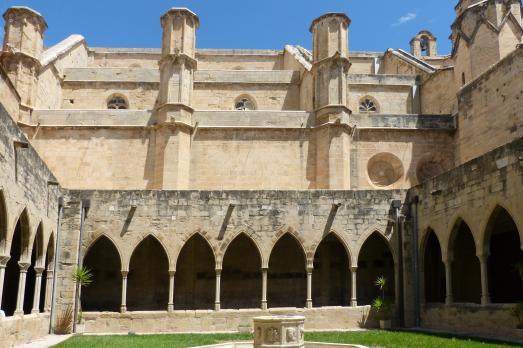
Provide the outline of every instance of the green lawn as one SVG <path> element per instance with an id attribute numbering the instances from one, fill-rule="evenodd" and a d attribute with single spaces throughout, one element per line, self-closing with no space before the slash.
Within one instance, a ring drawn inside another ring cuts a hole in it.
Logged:
<path id="1" fill-rule="evenodd" d="M 359 332 L 336 332 L 306 333 L 306 341 L 348 343 L 365 345 L 371 347 L 395 348 L 406 347 L 411 348 L 415 347 L 430 348 L 436 347 L 455 348 L 469 348 L 520 347 L 520 345 L 505 344 L 476 339 L 436 335 L 423 333 L 372 330 Z M 175 348 L 191 347 L 237 340 L 251 340 L 252 336 L 248 334 L 176 334 L 172 335 L 98 336 L 76 336 L 54 347 L 67 348 L 84 348 L 88 347 L 99 348 L 105 347 L 118 348 L 143 348 L 147 347 L 160 348 L 166 347 Z"/>

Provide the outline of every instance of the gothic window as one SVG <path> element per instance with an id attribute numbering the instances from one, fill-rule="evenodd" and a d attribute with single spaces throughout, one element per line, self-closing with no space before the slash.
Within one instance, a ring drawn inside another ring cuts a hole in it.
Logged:
<path id="1" fill-rule="evenodd" d="M 373 98 L 369 97 L 365 97 L 360 100 L 359 109 L 360 112 L 373 113 L 378 112 L 378 107 L 377 103 Z"/>
<path id="2" fill-rule="evenodd" d="M 236 99 L 234 106 L 235 110 L 243 110 L 241 111 L 248 110 L 256 110 L 256 107 L 254 101 L 250 98 L 246 96 L 241 96 Z"/>
<path id="3" fill-rule="evenodd" d="M 113 95 L 115 96 L 110 97 L 108 102 L 107 104 L 107 108 L 110 109 L 128 109 L 128 104 L 126 100 L 123 96 L 117 95 Z"/>

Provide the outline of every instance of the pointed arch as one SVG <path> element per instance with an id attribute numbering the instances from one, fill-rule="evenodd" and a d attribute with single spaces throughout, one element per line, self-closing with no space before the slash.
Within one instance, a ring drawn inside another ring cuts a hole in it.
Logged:
<path id="1" fill-rule="evenodd" d="M 160 245 L 162 250 L 166 256 L 168 261 L 169 269 L 173 264 L 170 253 L 167 251 L 169 250 L 166 246 L 164 242 L 157 236 L 151 233 L 144 235 L 138 242 L 134 243 L 136 244 L 129 250 L 133 250 L 131 254 L 124 264 L 123 270 L 125 271 L 129 271 L 130 269 L 130 264 L 132 257 L 132 256 L 136 250 L 144 241 L 152 238 L 155 241 Z M 114 243 L 116 247 L 118 245 L 117 244 L 113 242 Z M 123 252 L 122 255 L 123 257 Z"/>
<path id="2" fill-rule="evenodd" d="M 228 244 L 224 254 L 223 261 L 221 279 L 222 284 L 221 291 L 221 301 L 222 307 L 226 309 L 253 308 L 259 308 L 261 301 L 262 284 L 261 275 L 262 259 L 261 254 L 254 241 L 246 233 L 240 233 Z"/>
<path id="3" fill-rule="evenodd" d="M 353 257 L 353 253 L 349 244 L 341 234 L 334 230 L 332 230 L 327 234 L 313 246 L 311 250 L 313 254 L 314 255 L 315 255 L 318 249 L 321 244 L 327 237 L 332 236 L 338 240 L 340 242 L 344 249 L 349 259 L 349 264 L 352 265 Z"/>
<path id="4" fill-rule="evenodd" d="M 119 310 L 121 299 L 120 300 L 122 282 L 121 281 L 121 256 L 117 248 L 111 239 L 105 235 L 101 235 L 95 241 L 91 243 L 86 252 L 83 262 L 83 266 L 91 270 L 93 277 L 93 282 L 89 286 L 82 289 L 81 297 L 82 307 L 83 311 L 111 311 L 115 312 Z"/>
<path id="5" fill-rule="evenodd" d="M 356 265 L 358 261 L 359 255 L 364 244 L 369 238 L 371 236 L 376 233 L 383 239 L 391 253 L 395 264 L 397 263 L 396 255 L 395 250 L 392 246 L 390 240 L 385 236 L 384 229 L 385 226 L 378 224 L 374 224 L 369 227 L 360 235 L 358 237 L 356 244 L 354 248 L 354 259 L 351 261 Z"/>
<path id="6" fill-rule="evenodd" d="M 14 235 L 19 232 L 20 238 L 20 257 L 19 261 L 29 262 L 31 256 L 30 252 L 31 248 L 31 227 L 30 220 L 27 208 L 24 208 L 19 215 L 12 235 L 12 239 L 14 239 Z"/>
<path id="7" fill-rule="evenodd" d="M 514 303 L 523 301 L 523 267 L 523 252 L 520 247 L 521 243 L 519 232 L 514 219 L 507 209 L 499 205 L 492 210 L 485 228 L 483 242 L 485 255 L 488 255 L 488 274 L 490 295 L 492 303 Z"/>
<path id="8" fill-rule="evenodd" d="M 272 239 L 271 245 L 269 249 L 269 254 L 268 261 L 270 261 L 270 257 L 275 247 L 280 241 L 284 237 L 290 237 L 294 239 L 302 253 L 305 259 L 306 265 L 308 262 L 308 257 L 310 253 L 308 253 L 304 245 L 305 240 L 300 235 L 295 229 L 288 227 L 278 231 Z"/>
<path id="9" fill-rule="evenodd" d="M 269 259 L 268 276 L 268 305 L 271 307 L 304 307 L 306 299 L 306 271 L 307 257 L 304 248 L 297 238 L 291 233 L 284 233 L 278 240 L 272 249 Z"/>
<path id="10" fill-rule="evenodd" d="M 214 252 L 210 244 L 204 236 L 200 233 L 194 233 L 184 244 L 178 255 L 177 266 L 174 281 L 174 308 L 182 310 L 212 309 L 214 304 L 215 298 L 215 256 Z"/>
<path id="11" fill-rule="evenodd" d="M 332 306 L 348 306 L 350 302 L 351 276 L 350 273 L 351 257 L 346 244 L 336 233 L 332 232 L 323 238 L 315 250 L 313 266 L 314 266 L 312 278 L 312 302 L 315 307 Z"/>
<path id="12" fill-rule="evenodd" d="M 129 266 L 127 296 L 127 308 L 132 311 L 143 310 L 165 310 L 169 301 L 168 297 L 169 289 L 169 257 L 162 243 L 153 235 L 149 234 L 134 249 L 130 259 Z"/>
<path id="13" fill-rule="evenodd" d="M 7 255 L 8 250 L 6 250 L 7 240 L 7 232 L 9 224 L 8 223 L 8 218 L 7 207 L 4 195 L 3 190 L 0 190 L 0 255 Z"/>
<path id="14" fill-rule="evenodd" d="M 394 302 L 395 294 L 395 262 L 393 253 L 389 241 L 377 230 L 370 234 L 362 245 L 358 253 L 358 280 L 357 284 L 358 304 L 368 305 L 371 304 L 372 300 L 378 296 L 379 291 L 374 284 L 377 278 L 382 276 L 386 278 L 388 284 L 385 290 L 385 296 Z"/>
<path id="15" fill-rule="evenodd" d="M 85 258 L 96 243 L 101 239 L 107 239 L 112 246 L 116 252 L 120 265 L 121 271 L 127 270 L 129 269 L 123 267 L 125 264 L 124 260 L 124 256 L 118 244 L 111 236 L 105 233 L 103 233 L 98 235 L 92 240 L 89 243 L 85 248 L 84 253 L 84 260 L 86 259 Z M 136 250 L 137 245 L 132 249 L 132 250 Z M 53 251 L 54 249 L 54 243 L 53 245 Z"/>
<path id="16" fill-rule="evenodd" d="M 436 233 L 432 228 L 428 227 L 426 230 L 421 247 L 421 268 L 423 272 L 424 289 L 425 301 L 429 303 L 445 303 L 446 287 L 445 268 L 442 256 L 441 243 Z"/>
<path id="17" fill-rule="evenodd" d="M 46 252 L 46 259 L 45 266 L 46 270 L 50 270 L 54 268 L 54 260 L 56 251 L 55 250 L 55 242 L 56 244 L 55 238 L 55 234 L 53 230 L 50 235 L 47 243 Z"/>
<path id="18" fill-rule="evenodd" d="M 39 301 L 40 301 L 39 305 L 40 313 L 51 309 L 47 306 L 50 306 L 51 296 L 50 291 L 52 290 L 52 285 L 50 290 L 48 286 L 53 284 L 48 283 L 47 279 L 49 272 L 54 272 L 55 245 L 55 234 L 53 230 L 50 234 L 45 247 L 45 256 L 43 268 L 42 281 L 40 297 Z"/>
<path id="19" fill-rule="evenodd" d="M 188 241 L 197 236 L 197 237 L 201 237 L 204 242 L 206 243 L 210 250 L 213 256 L 214 263 L 218 265 L 218 256 L 211 242 L 208 238 L 206 232 L 201 230 L 197 230 L 187 235 L 183 238 L 181 242 L 182 242 L 181 248 L 175 253 L 174 258 L 174 269 L 176 272 L 177 268 L 178 262 L 180 258 L 180 255 L 183 249 L 187 244 Z"/>
<path id="20" fill-rule="evenodd" d="M 245 229 L 241 229 L 233 234 L 228 235 L 223 241 L 220 246 L 219 251 L 217 255 L 217 266 L 221 265 L 223 261 L 223 258 L 232 242 L 242 234 L 246 236 L 253 244 L 255 247 L 263 265 L 266 265 L 266 259 L 259 242 L 250 235 L 249 235 Z"/>
<path id="21" fill-rule="evenodd" d="M 462 218 L 458 218 L 456 221 L 449 238 L 448 257 L 451 262 L 452 267 L 452 286 L 454 301 L 461 302 L 480 303 L 481 299 L 481 283 L 480 266 L 479 261 L 476 255 L 476 242 L 473 234 L 467 223 Z"/>
<path id="22" fill-rule="evenodd" d="M 37 281 L 36 274 L 36 267 L 42 267 L 44 262 L 44 233 L 43 224 L 41 221 L 38 225 L 36 232 L 33 239 L 29 244 L 29 248 L 31 256 L 30 261 L 30 265 L 27 270 L 23 308 L 25 314 L 30 314 L 32 311 L 35 291 L 36 281 Z"/>
<path id="23" fill-rule="evenodd" d="M 36 233 L 30 247 L 35 254 L 36 256 L 35 266 L 44 266 L 45 261 L 44 258 L 45 254 L 44 237 L 44 229 L 43 224 L 41 221 L 38 225 Z"/>
<path id="24" fill-rule="evenodd" d="M 2 303 L 1 307 L 7 316 L 12 316 L 16 308 L 16 304 L 18 295 L 18 287 L 20 272 L 19 261 L 30 262 L 31 255 L 25 256 L 28 252 L 30 240 L 30 232 L 29 217 L 26 209 L 23 209 L 20 214 L 13 231 L 9 245 L 10 245 L 10 258 L 6 265 L 3 289 Z"/>

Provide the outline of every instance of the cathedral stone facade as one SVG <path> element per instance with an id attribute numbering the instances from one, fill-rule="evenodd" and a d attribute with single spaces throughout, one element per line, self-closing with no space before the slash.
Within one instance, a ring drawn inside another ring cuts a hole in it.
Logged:
<path id="1" fill-rule="evenodd" d="M 50 48 L 42 45 L 47 23 L 39 13 L 27 7 L 11 7 L 4 13 L 5 33 L 0 62 L 0 297 L 5 318 L 0 318 L 1 345 L 9 345 L 46 334 L 81 295 L 82 321 L 75 329 L 89 333 L 238 331 L 249 326 L 254 315 L 277 313 L 302 313 L 310 330 L 332 330 L 376 326 L 376 317 L 369 305 L 376 296 L 375 278 L 387 277 L 386 295 L 393 303 L 393 325 L 523 338 L 510 308 L 523 300 L 523 240 L 523 25 L 521 0 L 462 0 L 455 6 L 451 55 L 438 55 L 436 37 L 424 29 L 410 41 L 411 51 L 357 52 L 349 51 L 349 16 L 332 12 L 314 19 L 310 26 L 312 49 L 290 44 L 279 50 L 196 48 L 200 19 L 187 8 L 172 8 L 161 16 L 161 49 L 90 48 L 82 35 L 72 35 Z M 71 273 L 81 265 L 93 270 L 94 282 L 80 290 L 72 280 Z"/>

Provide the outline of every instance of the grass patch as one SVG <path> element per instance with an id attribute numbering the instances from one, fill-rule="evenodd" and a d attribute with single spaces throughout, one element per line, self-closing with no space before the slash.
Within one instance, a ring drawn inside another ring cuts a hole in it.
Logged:
<path id="1" fill-rule="evenodd" d="M 308 341 L 340 343 L 348 343 L 364 345 L 371 347 L 396 348 L 409 348 L 413 347 L 434 348 L 486 348 L 519 347 L 521 345 L 503 343 L 473 338 L 467 338 L 416 332 L 392 331 L 370 330 L 372 331 L 306 333 L 305 338 Z M 63 348 L 103 348 L 107 347 L 116 348 L 143 348 L 148 347 L 161 348 L 165 347 L 174 348 L 185 348 L 233 341 L 252 340 L 252 335 L 248 334 L 171 334 L 167 335 L 144 335 L 122 336 L 75 336 L 54 347 Z"/>

